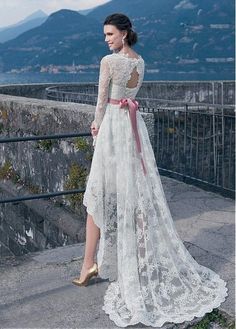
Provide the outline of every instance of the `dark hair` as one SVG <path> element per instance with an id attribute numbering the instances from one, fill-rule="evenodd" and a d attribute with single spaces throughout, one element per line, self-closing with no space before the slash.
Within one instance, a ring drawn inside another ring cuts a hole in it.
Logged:
<path id="1" fill-rule="evenodd" d="M 137 34 L 132 28 L 132 24 L 129 18 L 125 15 L 121 13 L 115 13 L 106 17 L 105 22 L 104 20 L 104 25 L 108 25 L 108 24 L 116 26 L 116 28 L 120 30 L 121 31 L 127 31 L 127 35 L 125 39 L 128 43 L 130 47 L 131 46 L 135 44 L 138 40 L 138 38 Z"/>

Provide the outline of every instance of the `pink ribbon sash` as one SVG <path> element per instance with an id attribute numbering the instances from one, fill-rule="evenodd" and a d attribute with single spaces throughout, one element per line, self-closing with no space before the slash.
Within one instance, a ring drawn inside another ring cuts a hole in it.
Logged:
<path id="1" fill-rule="evenodd" d="M 129 111 L 130 121 L 131 119 L 131 124 L 133 131 L 136 143 L 137 149 L 141 156 L 141 161 L 144 173 L 146 176 L 146 170 L 142 156 L 141 151 L 141 146 L 140 139 L 137 126 L 137 121 L 136 112 L 138 109 L 138 103 L 136 100 L 129 98 L 125 98 L 119 99 L 121 100 L 109 98 L 107 102 L 116 105 L 120 104 L 120 108 L 128 107 Z"/>

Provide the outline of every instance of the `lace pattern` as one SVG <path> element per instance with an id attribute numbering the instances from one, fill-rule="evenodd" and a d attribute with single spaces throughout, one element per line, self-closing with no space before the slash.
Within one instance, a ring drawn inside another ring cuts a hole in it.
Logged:
<path id="1" fill-rule="evenodd" d="M 83 202 L 92 216 L 101 233 L 97 258 L 100 276 L 111 281 L 105 294 L 103 309 L 117 326 L 123 327 L 136 324 L 140 322 L 148 326 L 159 327 L 166 322 L 180 323 L 191 320 L 195 317 L 202 317 L 205 313 L 210 312 L 224 301 L 227 295 L 226 282 L 219 277 L 214 271 L 197 263 L 185 247 L 177 232 L 168 206 L 145 123 L 139 111 L 137 113 L 137 121 L 144 161 L 148 174 L 144 175 L 137 151 L 128 113 L 116 105 L 106 104 L 105 100 L 108 94 L 113 98 L 119 99 L 125 97 L 135 98 L 143 79 L 144 63 L 142 58 L 134 60 L 115 54 L 106 56 L 107 65 L 106 71 L 109 75 L 109 86 L 106 80 L 106 89 L 99 88 L 106 97 L 102 98 L 104 113 L 97 139 Z M 126 83 L 135 64 L 139 73 L 139 82 L 136 88 L 127 88 Z"/>
<path id="2" fill-rule="evenodd" d="M 103 57 L 100 62 L 99 82 L 98 93 L 98 97 L 95 112 L 95 116 L 94 120 L 99 128 L 103 119 L 106 109 L 108 97 L 113 98 L 131 97 L 135 97 L 142 83 L 144 75 L 144 62 L 141 56 L 138 59 L 134 58 L 130 58 L 123 55 L 114 53 Z M 127 83 L 131 77 L 132 72 L 135 66 L 139 75 L 139 80 L 136 88 L 126 88 Z M 120 89 L 118 92 L 112 87 L 118 86 Z M 117 65 L 123 68 L 121 70 L 117 70 Z"/>
<path id="3" fill-rule="evenodd" d="M 105 112 L 105 108 L 108 98 L 109 89 L 109 85 L 111 78 L 111 72 L 110 68 L 109 63 L 106 56 L 104 57 L 103 57 L 100 63 L 99 81 L 98 90 L 98 96 L 97 103 L 95 111 L 95 117 L 94 121 L 96 122 L 98 128 L 99 128 L 103 119 Z"/>

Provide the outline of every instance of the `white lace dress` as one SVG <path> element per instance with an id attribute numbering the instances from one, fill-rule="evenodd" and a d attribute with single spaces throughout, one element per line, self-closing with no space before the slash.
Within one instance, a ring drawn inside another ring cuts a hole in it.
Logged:
<path id="1" fill-rule="evenodd" d="M 137 126 L 140 138 L 142 154 L 138 153 L 128 111 L 116 104 L 108 103 L 108 97 L 114 99 L 129 98 L 134 99 L 142 83 L 144 74 L 144 61 L 142 57 L 136 58 L 131 58 L 123 54 L 113 53 L 103 57 L 100 64 L 98 99 L 95 114 L 95 121 L 100 128 L 97 137 L 92 161 L 83 201 L 88 213 L 92 215 L 95 223 L 100 229 L 100 238 L 97 259 L 100 277 L 109 278 L 110 283 L 105 294 L 103 309 L 116 324 L 121 327 L 142 323 L 148 326 L 160 327 L 166 322 L 180 323 L 191 320 L 195 317 L 200 317 L 218 307 L 226 298 L 228 289 L 225 282 L 214 271 L 197 263 L 185 247 L 176 230 L 165 196 L 145 123 L 139 111 L 137 111 Z M 142 156 L 146 169 L 145 175 L 140 160 Z"/>

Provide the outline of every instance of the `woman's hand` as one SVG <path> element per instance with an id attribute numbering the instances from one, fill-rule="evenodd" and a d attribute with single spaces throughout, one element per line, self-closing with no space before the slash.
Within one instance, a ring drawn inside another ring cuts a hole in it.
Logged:
<path id="1" fill-rule="evenodd" d="M 93 121 L 90 128 L 91 129 L 91 133 L 93 137 L 97 136 L 99 129 L 97 126 L 96 122 L 94 121 Z"/>

